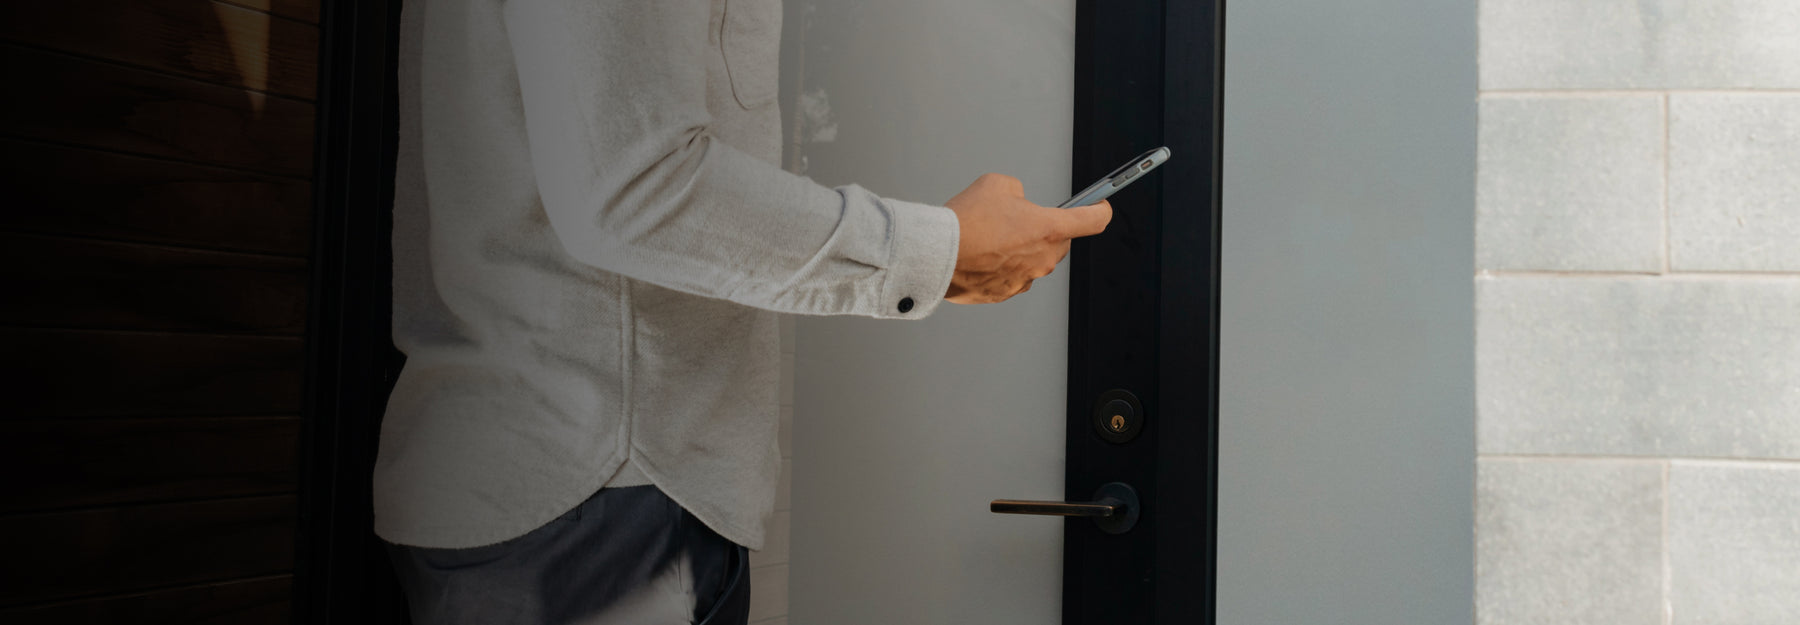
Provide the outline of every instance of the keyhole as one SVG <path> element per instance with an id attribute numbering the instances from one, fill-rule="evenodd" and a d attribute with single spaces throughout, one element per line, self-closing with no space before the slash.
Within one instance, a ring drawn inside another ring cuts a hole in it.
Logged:
<path id="1" fill-rule="evenodd" d="M 1127 391 L 1120 389 L 1114 389 L 1101 394 L 1088 418 L 1092 432 L 1103 440 L 1115 444 L 1123 444 L 1135 438 L 1146 425 L 1144 413 L 1134 397 Z"/>

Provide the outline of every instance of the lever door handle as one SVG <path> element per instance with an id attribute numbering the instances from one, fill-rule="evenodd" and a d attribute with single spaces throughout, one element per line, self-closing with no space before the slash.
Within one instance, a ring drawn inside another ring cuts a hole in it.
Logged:
<path id="1" fill-rule="evenodd" d="M 1111 517 L 1121 512 L 1124 507 L 1124 502 L 1116 498 L 1106 497 L 1094 502 L 1068 502 L 1001 499 L 991 502 L 990 508 L 993 513 L 1081 517 Z"/>
<path id="2" fill-rule="evenodd" d="M 1125 483 L 1113 482 L 1099 487 L 1091 502 L 1068 502 L 1000 499 L 991 502 L 990 509 L 993 513 L 1037 515 L 1092 518 L 1101 529 L 1110 534 L 1121 534 L 1131 529 L 1139 517 L 1140 505 L 1134 489 Z"/>

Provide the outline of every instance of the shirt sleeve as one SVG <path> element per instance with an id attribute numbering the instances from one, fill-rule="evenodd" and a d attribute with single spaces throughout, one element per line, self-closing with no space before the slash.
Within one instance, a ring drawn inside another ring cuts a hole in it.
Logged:
<path id="1" fill-rule="evenodd" d="M 586 264 L 667 288 L 780 312 L 906 318 L 924 318 L 942 301 L 954 269 L 959 231 L 954 214 L 946 208 L 885 199 L 855 185 L 830 190 L 717 140 L 707 105 L 710 6 L 707 0 L 509 0 L 503 12 L 520 85 L 532 164 L 544 209 L 565 251 Z"/>

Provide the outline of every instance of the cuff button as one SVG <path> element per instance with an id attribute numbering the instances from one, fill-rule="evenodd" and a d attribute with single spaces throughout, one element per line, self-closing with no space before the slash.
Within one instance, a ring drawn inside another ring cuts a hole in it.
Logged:
<path id="1" fill-rule="evenodd" d="M 903 314 L 910 312 L 914 307 L 914 300 L 908 296 L 898 302 L 898 311 Z"/>

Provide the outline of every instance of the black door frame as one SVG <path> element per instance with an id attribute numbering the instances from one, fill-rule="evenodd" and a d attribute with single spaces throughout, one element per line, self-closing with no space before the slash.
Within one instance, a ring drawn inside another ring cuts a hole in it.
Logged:
<path id="1" fill-rule="evenodd" d="M 1071 260 L 1066 495 L 1071 501 L 1091 499 L 1100 484 L 1116 481 L 1132 484 L 1144 505 L 1136 528 L 1122 535 L 1108 535 L 1086 520 L 1070 519 L 1065 526 L 1063 621 L 1066 625 L 1213 623 L 1215 590 L 1220 171 L 1225 0 L 1077 0 L 1073 183 L 1079 188 L 1133 156 L 1158 145 L 1169 146 L 1174 156 L 1154 174 L 1157 184 L 1137 184 L 1114 196 L 1115 218 L 1105 234 L 1076 242 Z M 1124 444 L 1109 443 L 1098 434 L 1093 419 L 1097 397 L 1114 388 L 1136 394 L 1145 415 L 1141 433 Z"/>
<path id="2" fill-rule="evenodd" d="M 316 119 L 312 270 L 309 310 L 301 476 L 293 602 L 295 624 L 406 623 L 405 606 L 382 543 L 373 535 L 372 478 L 380 417 L 402 359 L 391 343 L 390 228 L 397 134 L 397 63 L 400 0 L 325 0 L 321 9 L 321 66 Z"/>

